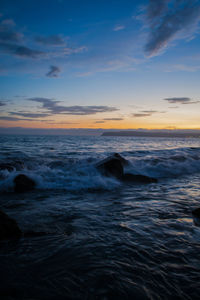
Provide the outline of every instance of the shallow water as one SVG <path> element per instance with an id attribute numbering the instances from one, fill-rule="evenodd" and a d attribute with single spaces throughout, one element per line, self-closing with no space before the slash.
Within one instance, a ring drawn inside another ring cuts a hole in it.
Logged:
<path id="1" fill-rule="evenodd" d="M 44 232 L 47 234 L 41 237 L 23 238 L 17 241 L 4 241 L 0 243 L 0 268 L 1 272 L 0 293 L 2 299 L 145 299 L 198 299 L 200 291 L 200 228 L 194 224 L 191 211 L 200 206 L 199 182 L 200 178 L 200 139 L 181 139 L 118 137 L 84 137 L 12 136 L 8 137 L 1 136 L 0 162 L 15 162 L 16 167 L 12 172 L 0 171 L 0 208 L 16 220 L 23 231 L 31 230 Z M 98 173 L 94 166 L 96 162 L 115 152 L 117 152 L 130 161 L 129 172 L 153 176 L 159 179 L 158 183 L 146 185 L 124 185 L 114 179 L 104 177 Z M 37 182 L 37 190 L 17 195 L 13 191 L 13 178 L 20 173 L 25 173 Z"/>

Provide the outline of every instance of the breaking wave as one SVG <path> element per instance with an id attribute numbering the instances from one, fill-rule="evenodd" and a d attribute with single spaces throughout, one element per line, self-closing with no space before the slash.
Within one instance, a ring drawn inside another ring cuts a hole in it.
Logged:
<path id="1" fill-rule="evenodd" d="M 97 153 L 83 159 L 83 154 L 80 158 L 74 157 L 69 157 L 69 154 L 61 159 L 50 155 L 44 159 L 44 157 L 30 157 L 23 154 L 18 156 L 17 160 L 12 159 L 4 160 L 2 164 L 8 163 L 7 164 L 12 167 L 0 170 L 0 191 L 12 191 L 14 186 L 13 181 L 18 174 L 24 174 L 35 180 L 37 189 L 61 189 L 71 191 L 77 191 L 91 189 L 111 189 L 122 184 L 120 182 L 113 178 L 106 177 L 100 174 L 95 167 L 95 164 L 100 160 L 112 154 L 107 152 L 101 154 Z M 157 178 L 161 180 L 165 178 L 172 178 L 196 173 L 200 173 L 200 148 L 190 148 L 169 149 L 165 150 L 142 151 L 124 151 L 120 154 L 128 160 L 130 164 L 126 167 L 125 172 L 136 174 L 141 174 Z"/>

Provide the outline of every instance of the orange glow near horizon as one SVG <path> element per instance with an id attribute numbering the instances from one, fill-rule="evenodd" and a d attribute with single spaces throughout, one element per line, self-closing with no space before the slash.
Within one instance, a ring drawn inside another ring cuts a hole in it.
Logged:
<path id="1" fill-rule="evenodd" d="M 148 119 L 142 120 L 142 118 L 138 119 L 134 119 L 129 118 L 119 121 L 115 121 L 111 120 L 107 121 L 97 121 L 93 119 L 88 119 L 78 118 L 75 120 L 71 120 L 67 121 L 61 120 L 47 121 L 49 120 L 35 121 L 29 122 L 31 121 L 0 121 L 0 127 L 21 127 L 26 128 L 57 129 L 73 129 L 71 128 L 78 129 L 76 128 L 85 129 L 89 128 L 92 129 L 100 129 L 98 128 L 107 129 L 120 129 L 124 130 L 129 129 L 136 129 L 140 128 L 149 129 L 200 129 L 200 126 L 196 125 L 198 124 L 197 120 L 193 119 L 192 121 L 187 124 L 182 120 L 178 120 L 171 122 L 165 119 L 163 120 L 158 119 L 156 120 Z"/>

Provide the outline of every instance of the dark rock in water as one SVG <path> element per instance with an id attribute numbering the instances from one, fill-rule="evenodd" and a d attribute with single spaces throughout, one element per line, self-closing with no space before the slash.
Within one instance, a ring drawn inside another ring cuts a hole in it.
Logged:
<path id="1" fill-rule="evenodd" d="M 15 192 L 24 192 L 28 191 L 33 190 L 35 186 L 35 182 L 31 179 L 25 175 L 24 174 L 20 174 L 16 176 L 14 180 L 15 186 Z"/>
<path id="2" fill-rule="evenodd" d="M 11 218 L 6 214 L 4 212 L 0 211 L 0 240 L 4 239 L 13 238 L 19 238 L 22 234 L 22 233 L 17 224 L 15 220 Z"/>
<path id="3" fill-rule="evenodd" d="M 96 168 L 105 176 L 110 176 L 114 177 L 118 179 L 121 179 L 124 173 L 123 168 L 122 162 L 119 159 L 112 156 L 113 157 L 108 157 L 108 158 L 100 162 L 96 165 Z"/>
<path id="4" fill-rule="evenodd" d="M 11 164 L 7 163 L 1 163 L 0 166 L 0 170 L 6 170 L 10 172 L 14 170 L 14 168 Z"/>
<path id="5" fill-rule="evenodd" d="M 115 158 L 119 160 L 121 161 L 119 162 L 121 162 L 123 166 L 125 166 L 129 164 L 128 160 L 127 160 L 120 155 L 121 154 L 115 153 L 114 152 L 113 158 Z"/>
<path id="6" fill-rule="evenodd" d="M 96 165 L 96 167 L 103 175 L 108 176 L 112 176 L 123 181 L 123 182 L 132 183 L 156 183 L 157 179 L 149 177 L 144 175 L 130 174 L 131 173 L 124 174 L 124 169 L 123 167 L 128 164 L 128 161 L 121 156 L 117 153 L 114 154 L 114 155 L 100 162 Z"/>
<path id="7" fill-rule="evenodd" d="M 127 173 L 123 175 L 122 179 L 124 182 L 133 183 L 156 183 L 157 181 L 157 179 L 156 178 L 152 178 L 144 175 L 138 175 L 140 174 L 136 175 Z"/>
<path id="8" fill-rule="evenodd" d="M 199 218 L 200 218 L 200 208 L 198 208 L 194 210 L 193 209 L 192 213 L 194 217 Z"/>
<path id="9" fill-rule="evenodd" d="M 193 221 L 196 226 L 200 227 L 200 208 L 198 208 L 192 211 L 193 218 Z"/>

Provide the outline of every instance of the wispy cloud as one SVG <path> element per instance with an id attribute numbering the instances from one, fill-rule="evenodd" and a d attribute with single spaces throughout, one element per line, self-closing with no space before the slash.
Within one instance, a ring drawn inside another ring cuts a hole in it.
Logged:
<path id="1" fill-rule="evenodd" d="M 151 114 L 159 112 L 155 110 L 144 110 L 140 112 L 144 113 Z"/>
<path id="2" fill-rule="evenodd" d="M 8 116 L 0 116 L 0 120 L 9 121 L 35 121 L 32 119 L 27 118 L 29 119 L 26 118 L 20 118 Z"/>
<path id="3" fill-rule="evenodd" d="M 161 113 L 166 113 L 166 111 L 162 111 L 150 110 L 143 110 L 137 113 L 134 113 L 133 112 L 132 117 L 137 117 L 135 118 L 142 117 L 148 117 L 154 115 L 152 114 Z"/>
<path id="4" fill-rule="evenodd" d="M 51 77 L 54 78 L 59 77 L 59 72 L 60 74 L 61 70 L 58 66 L 52 66 L 54 65 L 50 66 L 50 70 L 49 71 L 46 75 L 47 77 Z"/>
<path id="5" fill-rule="evenodd" d="M 24 45 L 23 40 L 23 35 L 22 33 L 15 30 L 15 24 L 13 20 L 11 19 L 6 19 L 1 22 L 0 27 L 0 52 L 20 57 L 36 58 L 42 55 L 44 55 L 44 52 L 32 49 Z"/>
<path id="6" fill-rule="evenodd" d="M 23 36 L 21 33 L 14 30 L 9 26 L 7 25 L 0 25 L 0 42 L 11 43 L 13 43 L 20 42 Z"/>
<path id="7" fill-rule="evenodd" d="M 86 46 L 82 46 L 80 47 L 73 47 L 75 48 L 70 47 L 66 47 L 62 49 L 62 54 L 64 55 L 68 55 L 80 53 L 84 52 L 88 50 Z"/>
<path id="8" fill-rule="evenodd" d="M 200 66 L 199 64 L 193 65 L 177 64 L 173 65 L 168 65 L 166 69 L 166 72 L 178 71 L 191 72 L 195 72 L 200 70 Z"/>
<path id="9" fill-rule="evenodd" d="M 26 58 L 39 58 L 45 55 L 46 55 L 45 52 L 40 51 L 36 50 L 34 50 L 25 46 L 20 45 L 16 44 L 2 43 L 0 43 L 0 51 L 6 54 L 10 54 L 21 57 Z"/>
<path id="10" fill-rule="evenodd" d="M 0 101 L 0 106 L 5 106 L 6 104 L 4 102 Z"/>
<path id="11" fill-rule="evenodd" d="M 47 117 L 51 114 L 43 113 L 37 113 L 21 112 L 9 112 L 9 114 L 23 117 L 32 118 L 38 118 Z"/>
<path id="12" fill-rule="evenodd" d="M 87 46 L 75 46 L 71 47 L 67 45 L 65 39 L 61 35 L 39 36 L 31 39 L 31 34 L 27 39 L 27 36 L 22 33 L 18 30 L 16 30 L 16 25 L 13 19 L 5 19 L 0 22 L 0 52 L 7 55 L 17 56 L 19 58 L 40 59 L 63 58 L 70 55 L 75 54 L 81 53 L 87 50 Z M 54 69 L 51 70 L 47 73 L 49 77 L 57 77 L 59 71 L 53 66 Z M 55 45 L 57 47 L 55 50 Z M 34 43 L 34 47 L 32 46 Z"/>
<path id="13" fill-rule="evenodd" d="M 65 41 L 62 37 L 61 35 L 51 35 L 49 36 L 37 36 L 35 39 L 35 41 L 43 45 L 48 46 L 61 46 L 65 45 Z"/>
<path id="14" fill-rule="evenodd" d="M 3 19 L 1 23 L 2 25 L 15 26 L 16 25 L 13 19 L 5 19 L 4 20 Z"/>
<path id="15" fill-rule="evenodd" d="M 171 98 L 164 98 L 163 100 L 170 102 L 168 103 L 172 103 L 175 104 L 173 103 L 180 104 L 195 104 L 200 102 L 200 101 L 193 101 L 191 98 L 187 97 L 173 97 Z"/>
<path id="16" fill-rule="evenodd" d="M 59 105 L 60 101 L 56 101 L 52 99 L 46 98 L 36 97 L 34 98 L 28 98 L 28 100 L 40 103 L 42 104 L 42 108 L 46 109 L 50 114 L 60 114 L 79 115 L 89 115 L 98 113 L 111 112 L 119 110 L 115 107 L 105 106 L 66 106 Z"/>
<path id="17" fill-rule="evenodd" d="M 109 121 L 121 121 L 125 119 L 121 118 L 105 118 L 102 120 Z"/>
<path id="18" fill-rule="evenodd" d="M 137 117 L 135 118 L 140 117 L 147 117 L 153 115 L 150 113 L 134 113 L 133 112 L 132 117 Z"/>
<path id="19" fill-rule="evenodd" d="M 148 25 L 150 29 L 148 41 L 145 47 L 145 51 L 148 56 L 153 56 L 157 54 L 169 44 L 169 42 L 180 36 L 177 35 L 180 33 L 186 33 L 191 35 L 197 28 L 197 25 L 199 21 L 200 13 L 200 4 L 198 0 L 187 0 L 189 1 L 181 0 L 150 0 L 147 9 L 147 18 Z"/>
<path id="20" fill-rule="evenodd" d="M 126 28 L 125 27 L 124 25 L 118 25 L 114 27 L 113 30 L 114 31 L 120 31 Z"/>

